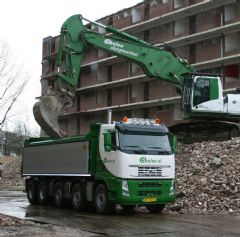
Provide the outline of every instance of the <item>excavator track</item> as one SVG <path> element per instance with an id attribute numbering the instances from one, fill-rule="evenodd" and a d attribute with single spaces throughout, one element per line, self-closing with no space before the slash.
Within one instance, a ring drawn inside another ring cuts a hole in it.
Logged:
<path id="1" fill-rule="evenodd" d="M 195 121 L 177 124 L 169 127 L 170 131 L 177 136 L 178 140 L 179 141 L 183 143 L 190 143 L 206 141 L 222 141 L 232 139 L 233 137 L 237 137 L 240 136 L 240 124 L 236 122 L 222 121 L 204 121 L 198 120 L 200 121 Z"/>

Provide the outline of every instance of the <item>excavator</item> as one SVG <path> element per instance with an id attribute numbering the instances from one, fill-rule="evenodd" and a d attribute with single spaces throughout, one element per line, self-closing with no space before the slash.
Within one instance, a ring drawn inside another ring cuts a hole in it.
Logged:
<path id="1" fill-rule="evenodd" d="M 116 56 L 122 57 L 139 65 L 147 76 L 159 80 L 163 80 L 174 85 L 181 98 L 180 103 L 184 118 L 188 122 L 169 127 L 173 133 L 184 133 L 186 138 L 191 138 L 198 133 L 205 134 L 207 139 L 214 134 L 221 132 L 221 138 L 225 133 L 228 137 L 239 136 L 240 132 L 240 93 L 234 93 L 224 95 L 221 80 L 221 75 L 197 73 L 190 64 L 184 59 L 172 48 L 164 43 L 161 46 L 157 47 L 141 39 L 113 27 L 90 21 L 78 14 L 70 17 L 63 23 L 60 35 L 60 44 L 58 52 L 57 64 L 58 70 L 56 77 L 54 88 L 49 87 L 48 92 L 40 97 L 40 99 L 34 106 L 33 111 L 36 120 L 47 135 L 56 138 L 66 135 L 59 128 L 58 118 L 67 108 L 71 107 L 81 72 L 81 68 L 83 57 L 87 47 L 93 47 L 102 49 Z M 91 24 L 104 29 L 105 33 L 96 32 L 86 26 Z M 84 25 L 85 20 L 88 24 Z"/>

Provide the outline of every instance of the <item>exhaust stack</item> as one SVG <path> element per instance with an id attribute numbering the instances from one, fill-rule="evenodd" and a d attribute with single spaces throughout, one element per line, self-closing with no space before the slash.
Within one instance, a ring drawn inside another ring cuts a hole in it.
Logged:
<path id="1" fill-rule="evenodd" d="M 110 109 L 108 109 L 108 124 L 111 124 L 112 122 L 112 110 Z"/>

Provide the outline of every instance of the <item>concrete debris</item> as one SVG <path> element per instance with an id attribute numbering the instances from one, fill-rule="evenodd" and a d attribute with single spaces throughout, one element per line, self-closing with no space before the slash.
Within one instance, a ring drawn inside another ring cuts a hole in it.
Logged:
<path id="1" fill-rule="evenodd" d="M 191 144 L 181 144 L 179 147 L 179 152 L 176 159 L 176 183 L 177 201 L 169 207 L 170 210 L 175 209 L 170 207 L 172 206 L 181 205 L 181 212 L 186 213 L 213 214 L 211 213 L 224 213 L 235 214 L 240 213 L 240 138 L 236 138 L 230 141 L 216 142 L 211 141 Z"/>
<path id="2" fill-rule="evenodd" d="M 1 164 L 0 188 L 4 186 L 4 187 L 9 186 L 21 186 L 24 184 L 24 180 L 21 176 L 21 165 L 22 159 L 19 157 L 9 157 L 9 159 L 4 159 L 7 161 Z"/>
<path id="3" fill-rule="evenodd" d="M 0 226 L 13 226 L 28 225 L 33 225 L 33 223 L 29 221 L 23 220 L 16 218 L 5 215 L 0 213 Z"/>

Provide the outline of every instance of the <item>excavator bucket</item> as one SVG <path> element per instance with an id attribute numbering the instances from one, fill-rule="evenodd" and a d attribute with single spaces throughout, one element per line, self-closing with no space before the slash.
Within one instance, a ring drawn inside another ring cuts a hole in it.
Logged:
<path id="1" fill-rule="evenodd" d="M 34 104 L 33 108 L 33 112 L 35 119 L 40 126 L 46 134 L 47 135 L 53 138 L 59 138 L 64 136 L 68 136 L 65 134 L 60 130 L 59 123 L 58 119 L 60 115 L 70 107 L 72 106 L 72 98 L 63 93 L 55 91 L 50 87 L 49 87 L 47 92 L 46 95 L 39 97 L 39 101 Z"/>

